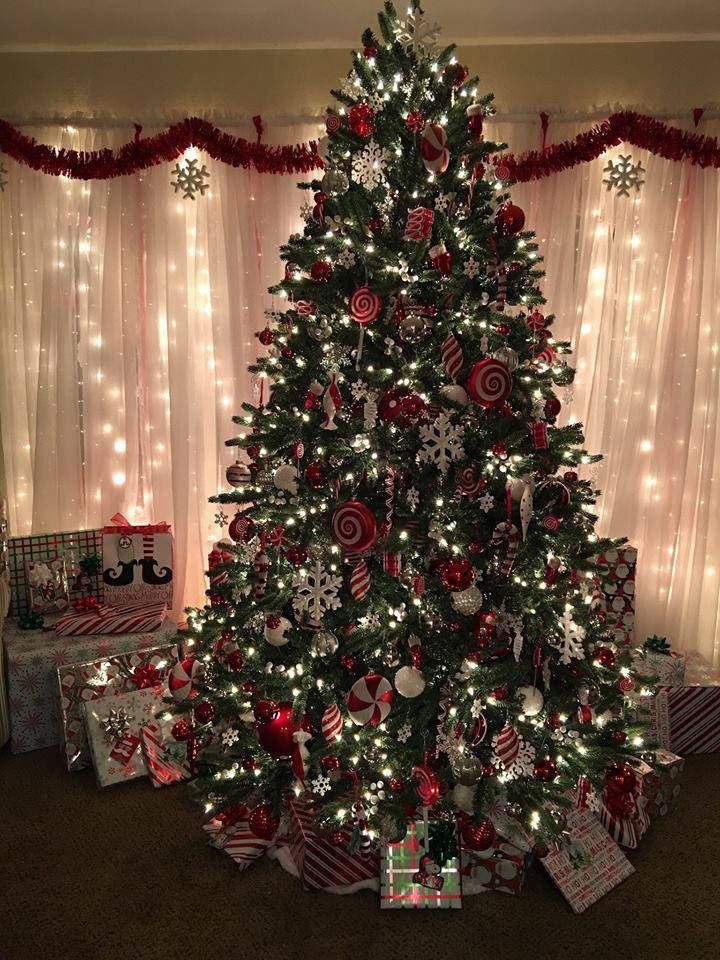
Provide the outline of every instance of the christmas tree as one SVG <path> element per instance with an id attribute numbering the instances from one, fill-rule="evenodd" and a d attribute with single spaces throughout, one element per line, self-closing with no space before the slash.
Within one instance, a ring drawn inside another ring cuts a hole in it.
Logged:
<path id="1" fill-rule="evenodd" d="M 368 31 L 327 116 L 328 147 L 323 178 L 301 186 L 314 192 L 303 231 L 282 247 L 285 277 L 272 291 L 284 309 L 271 311 L 258 339 L 268 350 L 253 367 L 263 386 L 260 402 L 237 417 L 239 458 L 226 472 L 231 491 L 211 498 L 236 509 L 229 536 L 211 555 L 209 604 L 188 617 L 196 651 L 175 669 L 172 684 L 180 716 L 174 736 L 190 741 L 198 775 L 195 786 L 213 814 L 242 809 L 255 835 L 272 838 L 288 798 L 301 797 L 330 841 L 362 848 L 377 838 L 396 841 L 421 808 L 442 819 L 457 818 L 464 845 L 486 849 L 496 833 L 490 814 L 501 809 L 537 838 L 537 850 L 562 831 L 564 808 L 612 780 L 621 793 L 633 784 L 625 759 L 638 732 L 623 718 L 623 694 L 632 685 L 627 656 L 608 641 L 596 599 L 596 556 L 614 544 L 594 535 L 596 490 L 581 468 L 600 459 L 585 452 L 580 424 L 560 426 L 558 388 L 572 383 L 568 344 L 552 339 L 553 316 L 543 314 L 537 246 L 510 194 L 500 145 L 483 139 L 483 120 L 492 113 L 492 96 L 483 95 L 415 3 L 403 21 L 388 2 L 379 17 L 379 34 Z"/>

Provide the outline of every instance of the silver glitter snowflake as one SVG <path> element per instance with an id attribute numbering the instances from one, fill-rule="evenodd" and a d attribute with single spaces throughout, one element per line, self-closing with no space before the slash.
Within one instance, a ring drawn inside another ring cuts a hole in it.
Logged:
<path id="1" fill-rule="evenodd" d="M 483 703 L 481 699 L 476 699 L 472 703 L 470 711 L 472 717 L 476 719 L 480 718 L 483 714 Z"/>
<path id="2" fill-rule="evenodd" d="M 239 739 L 239 733 L 235 730 L 230 729 L 226 731 L 222 734 L 221 739 L 223 747 L 228 748 L 233 746 Z"/>
<path id="3" fill-rule="evenodd" d="M 353 99 L 357 98 L 361 89 L 361 82 L 357 74 L 354 70 L 351 70 L 349 74 L 342 80 L 339 90 L 346 97 Z"/>
<path id="4" fill-rule="evenodd" d="M 401 743 L 405 743 L 409 739 L 412 734 L 412 730 L 411 726 L 407 723 L 400 726 L 396 732 L 396 740 Z"/>
<path id="5" fill-rule="evenodd" d="M 338 592 L 342 585 L 342 577 L 326 570 L 322 562 L 318 560 L 312 568 L 298 570 L 293 577 L 293 586 L 295 590 L 295 596 L 293 600 L 293 607 L 297 616 L 301 617 L 306 613 L 312 623 L 320 622 L 327 611 L 339 608 L 341 604 Z"/>
<path id="6" fill-rule="evenodd" d="M 372 138 L 365 147 L 352 157 L 352 179 L 369 190 L 374 189 L 385 182 L 384 168 L 389 158 L 389 151 L 378 144 Z"/>
<path id="7" fill-rule="evenodd" d="M 631 155 L 620 155 L 616 163 L 610 159 L 602 171 L 608 174 L 608 178 L 602 180 L 608 191 L 614 188 L 619 196 L 630 196 L 630 189 L 634 187 L 637 193 L 644 182 L 641 176 L 645 171 L 640 162 L 634 163 Z"/>
<path id="8" fill-rule="evenodd" d="M 220 508 L 214 515 L 214 523 L 220 527 L 222 527 L 226 525 L 229 518 L 227 514 Z"/>
<path id="9" fill-rule="evenodd" d="M 384 93 L 377 91 L 366 96 L 366 100 L 376 113 L 381 112 L 384 108 L 386 102 Z"/>
<path id="10" fill-rule="evenodd" d="M 300 213 L 303 219 L 307 222 L 312 220 L 313 213 L 315 205 L 308 201 L 302 203 L 300 209 Z"/>
<path id="11" fill-rule="evenodd" d="M 358 619 L 358 625 L 362 628 L 370 630 L 375 630 L 379 628 L 381 623 L 378 615 L 374 613 L 370 613 Z"/>
<path id="12" fill-rule="evenodd" d="M 472 278 L 479 276 L 480 270 L 480 264 L 471 256 L 463 265 L 462 270 L 467 277 Z"/>
<path id="13" fill-rule="evenodd" d="M 423 447 L 418 454 L 418 461 L 433 463 L 443 475 L 447 472 L 452 462 L 463 459 L 466 455 L 462 443 L 464 436 L 464 429 L 462 425 L 454 424 L 447 414 L 442 413 L 431 423 L 420 427 L 420 435 Z"/>
<path id="14" fill-rule="evenodd" d="M 331 782 L 329 777 L 323 774 L 318 774 L 310 783 L 312 792 L 319 796 L 322 796 L 330 791 L 331 787 Z"/>
<path id="15" fill-rule="evenodd" d="M 495 499 L 489 492 L 485 492 L 477 501 L 477 506 L 485 513 L 489 513 L 493 508 L 495 503 Z"/>
<path id="16" fill-rule="evenodd" d="M 417 507 L 419 503 L 420 499 L 419 491 L 413 486 L 408 489 L 405 499 L 410 508 L 414 512 Z"/>
<path id="17" fill-rule="evenodd" d="M 435 209 L 446 214 L 457 196 L 454 192 L 449 192 L 447 193 L 440 193 L 435 199 L 434 203 Z"/>
<path id="18" fill-rule="evenodd" d="M 344 248 L 335 259 L 335 265 L 339 267 L 348 268 L 352 267 L 355 263 L 356 259 L 354 251 L 348 247 L 344 247 Z"/>
<path id="19" fill-rule="evenodd" d="M 367 383 L 361 379 L 359 379 L 352 384 L 350 388 L 353 399 L 358 400 L 365 399 L 368 395 L 369 389 Z"/>
<path id="20" fill-rule="evenodd" d="M 439 24 L 426 21 L 421 10 L 418 8 L 409 10 L 404 21 L 399 21 L 394 29 L 395 39 L 408 51 L 412 50 L 415 54 L 431 56 L 437 51 L 437 41 L 441 29 Z"/>
<path id="21" fill-rule="evenodd" d="M 186 159 L 182 165 L 176 164 L 172 171 L 176 178 L 171 183 L 176 193 L 182 192 L 184 198 L 195 200 L 195 195 L 198 191 L 202 197 L 210 185 L 204 181 L 210 176 L 205 165 L 198 169 L 199 159 Z"/>
<path id="22" fill-rule="evenodd" d="M 561 652 L 560 662 L 567 665 L 574 659 L 579 660 L 585 659 L 585 651 L 583 645 L 583 640 L 585 636 L 585 630 L 573 620 L 571 610 L 565 610 L 561 622 L 563 633 L 561 638 L 550 639 L 550 644 Z"/>

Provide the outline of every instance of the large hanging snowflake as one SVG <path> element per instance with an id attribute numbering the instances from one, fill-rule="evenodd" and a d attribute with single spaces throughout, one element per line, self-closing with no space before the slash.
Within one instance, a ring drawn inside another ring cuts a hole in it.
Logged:
<path id="1" fill-rule="evenodd" d="M 293 605 L 296 615 L 301 618 L 306 613 L 312 623 L 319 623 L 327 611 L 336 609 L 341 606 L 341 601 L 338 596 L 338 592 L 342 584 L 342 577 L 326 571 L 322 563 L 319 559 L 311 569 L 302 569 L 295 573 L 292 586 L 296 589 Z"/>
<path id="2" fill-rule="evenodd" d="M 574 659 L 580 660 L 585 659 L 585 653 L 583 645 L 583 640 L 585 636 L 585 630 L 573 620 L 571 611 L 566 608 L 561 621 L 564 636 L 550 640 L 551 644 L 561 652 L 560 662 L 567 665 Z"/>
<path id="3" fill-rule="evenodd" d="M 384 169 L 389 157 L 389 151 L 383 148 L 372 138 L 363 150 L 355 154 L 352 159 L 352 179 L 369 190 L 381 185 L 385 181 Z"/>
<path id="4" fill-rule="evenodd" d="M 186 159 L 182 165 L 176 164 L 172 171 L 176 178 L 171 183 L 177 193 L 182 191 L 184 198 L 194 200 L 197 192 L 204 196 L 205 191 L 209 188 L 209 184 L 205 182 L 205 178 L 209 178 L 210 175 L 204 164 L 199 170 L 197 167 L 198 159 Z"/>
<path id="5" fill-rule="evenodd" d="M 444 476 L 452 462 L 465 458 L 465 452 L 462 443 L 464 436 L 464 426 L 453 424 L 450 418 L 445 413 L 441 413 L 432 423 L 420 427 L 420 435 L 423 445 L 418 455 L 419 461 L 433 463 Z"/>
<path id="6" fill-rule="evenodd" d="M 425 21 L 422 11 L 416 8 L 408 11 L 405 21 L 399 21 L 394 29 L 395 39 L 407 50 L 412 50 L 414 53 L 429 56 L 433 55 L 437 50 L 437 40 L 441 29 L 439 24 Z"/>
<path id="7" fill-rule="evenodd" d="M 631 155 L 620 155 L 616 164 L 610 159 L 602 171 L 608 174 L 608 178 L 603 180 L 609 191 L 614 188 L 619 196 L 629 196 L 630 188 L 634 187 L 637 193 L 644 182 L 641 176 L 645 171 L 639 162 L 634 165 Z"/>

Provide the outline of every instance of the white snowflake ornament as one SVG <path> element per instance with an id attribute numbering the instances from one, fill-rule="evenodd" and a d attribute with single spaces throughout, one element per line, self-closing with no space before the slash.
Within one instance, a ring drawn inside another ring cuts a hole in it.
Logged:
<path id="1" fill-rule="evenodd" d="M 349 247 L 345 246 L 341 252 L 336 257 L 334 262 L 336 266 L 348 269 L 354 265 L 356 261 L 355 253 Z"/>
<path id="2" fill-rule="evenodd" d="M 465 275 L 469 278 L 476 278 L 480 273 L 480 263 L 471 257 L 466 261 L 465 261 L 462 268 Z"/>
<path id="3" fill-rule="evenodd" d="M 602 171 L 608 174 L 607 179 L 602 179 L 608 191 L 614 188 L 618 196 L 630 196 L 630 189 L 634 187 L 636 192 L 640 191 L 640 186 L 645 182 L 641 176 L 645 171 L 639 162 L 633 164 L 631 155 L 620 155 L 617 162 L 609 161 Z"/>
<path id="4" fill-rule="evenodd" d="M 436 52 L 438 37 L 441 29 L 439 24 L 427 22 L 419 7 L 413 7 L 408 9 L 405 21 L 399 21 L 393 30 L 396 41 L 402 45 L 405 49 L 419 55 L 430 57 Z"/>
<path id="5" fill-rule="evenodd" d="M 234 745 L 239 739 L 239 733 L 235 730 L 231 729 L 224 732 L 222 735 L 221 739 L 223 747 L 228 748 Z"/>
<path id="6" fill-rule="evenodd" d="M 446 474 L 452 462 L 465 458 L 465 452 L 462 442 L 464 438 L 464 429 L 462 425 L 454 424 L 449 416 L 443 412 L 431 423 L 421 426 L 419 431 L 422 444 L 422 448 L 418 454 L 418 461 L 432 463 L 437 467 L 441 474 Z"/>
<path id="7" fill-rule="evenodd" d="M 331 782 L 329 777 L 323 774 L 318 774 L 310 783 L 312 792 L 319 796 L 323 796 L 331 790 Z"/>
<path id="8" fill-rule="evenodd" d="M 177 162 L 172 171 L 176 178 L 170 183 L 175 188 L 175 193 L 182 192 L 185 199 L 195 200 L 195 194 L 199 192 L 202 197 L 210 185 L 204 181 L 210 176 L 205 165 L 197 169 L 198 159 L 186 159 L 182 165 Z"/>
<path id="9" fill-rule="evenodd" d="M 406 494 L 405 498 L 407 503 L 410 507 L 413 512 L 415 511 L 419 503 L 420 499 L 419 491 L 414 486 L 409 488 Z"/>
<path id="10" fill-rule="evenodd" d="M 495 503 L 495 499 L 489 492 L 485 492 L 476 502 L 478 507 L 485 513 L 489 513 L 493 508 Z"/>
<path id="11" fill-rule="evenodd" d="M 342 605 L 337 593 L 342 585 L 342 577 L 326 570 L 319 559 L 311 569 L 302 568 L 296 572 L 293 578 L 293 586 L 295 590 L 295 596 L 293 600 L 293 607 L 298 618 L 302 618 L 307 615 L 311 623 L 319 623 L 327 611 L 338 609 Z"/>
<path id="12" fill-rule="evenodd" d="M 562 638 L 554 638 L 550 640 L 551 645 L 561 652 L 560 662 L 567 665 L 574 659 L 581 660 L 585 659 L 585 651 L 583 645 L 583 640 L 585 636 L 585 630 L 573 620 L 571 610 L 566 609 L 561 620 L 563 634 Z"/>
<path id="13" fill-rule="evenodd" d="M 388 150 L 381 146 L 372 138 L 365 147 L 352 157 L 352 179 L 368 190 L 374 189 L 385 182 L 384 168 L 388 161 L 390 155 Z"/>
<path id="14" fill-rule="evenodd" d="M 435 198 L 434 203 L 435 209 L 446 214 L 457 196 L 454 192 L 449 192 L 447 193 L 441 193 Z"/>
<path id="15" fill-rule="evenodd" d="M 395 736 L 397 741 L 401 743 L 405 743 L 410 737 L 412 733 L 412 728 L 407 722 L 397 729 Z"/>

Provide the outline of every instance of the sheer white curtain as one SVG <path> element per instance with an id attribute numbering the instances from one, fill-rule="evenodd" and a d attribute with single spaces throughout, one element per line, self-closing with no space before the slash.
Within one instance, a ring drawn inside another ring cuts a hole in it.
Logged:
<path id="1" fill-rule="evenodd" d="M 599 530 L 606 535 L 627 536 L 639 549 L 637 592 L 639 638 L 655 631 L 667 634 L 676 647 L 698 650 L 716 665 L 720 660 L 720 440 L 718 430 L 720 347 L 720 172 L 668 162 L 624 143 L 598 160 L 539 182 L 515 187 L 514 194 L 539 237 L 547 275 L 543 285 L 549 309 L 556 314 L 556 335 L 574 342 L 577 375 L 568 415 L 585 424 L 588 449 L 604 453 L 605 461 L 592 473 L 602 491 Z M 618 197 L 603 186 L 603 165 L 628 153 L 645 168 L 644 183 L 638 196 Z M 537 124 L 499 124 L 488 133 L 510 143 L 515 152 L 538 147 Z M 588 124 L 551 124 L 549 142 L 567 139 Z M 702 133 L 718 135 L 720 123 L 703 123 Z"/>
<path id="2" fill-rule="evenodd" d="M 101 526 L 119 509 L 135 522 L 169 520 L 175 533 L 177 614 L 185 604 L 202 602 L 207 552 L 219 533 L 206 497 L 224 484 L 224 471 L 233 454 L 223 443 L 234 432 L 230 418 L 253 393 L 246 365 L 256 357 L 258 342 L 252 334 L 264 325 L 263 309 L 272 303 L 265 289 L 281 275 L 276 248 L 300 225 L 297 177 L 265 175 L 233 168 L 205 159 L 210 173 L 210 191 L 194 202 L 173 193 L 170 163 L 133 177 L 86 183 L 34 173 L 7 160 L 8 185 L 0 197 L 0 413 L 12 533 L 23 534 Z M 24 128 L 40 141 L 81 149 L 118 145 L 130 137 L 124 129 Z M 317 135 L 317 126 L 298 125 L 269 131 L 267 142 L 297 142 Z"/>

